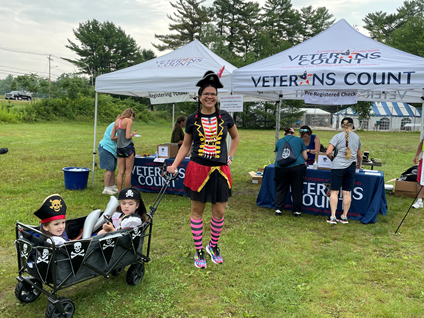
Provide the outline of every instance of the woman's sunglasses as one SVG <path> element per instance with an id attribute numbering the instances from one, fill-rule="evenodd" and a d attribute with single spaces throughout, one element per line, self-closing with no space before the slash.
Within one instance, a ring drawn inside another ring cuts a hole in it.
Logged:
<path id="1" fill-rule="evenodd" d="M 300 134 L 301 133 L 306 132 L 308 132 L 308 129 L 299 129 Z"/>

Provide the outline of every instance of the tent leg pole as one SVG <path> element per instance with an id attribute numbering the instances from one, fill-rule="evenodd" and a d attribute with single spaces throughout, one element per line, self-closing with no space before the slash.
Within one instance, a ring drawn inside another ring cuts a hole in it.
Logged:
<path id="1" fill-rule="evenodd" d="M 424 127 L 424 115 L 422 111 L 421 115 L 421 121 L 420 132 L 422 132 Z M 422 107 L 424 106 L 424 87 L 422 90 Z M 424 109 L 424 108 L 423 108 L 422 109 L 422 110 Z"/>
<path id="2" fill-rule="evenodd" d="M 280 127 L 280 123 L 281 105 L 283 97 L 283 95 L 279 95 L 279 102 L 277 103 L 276 126 L 275 141 L 275 145 L 278 142 L 279 138 Z"/>
<path id="3" fill-rule="evenodd" d="M 95 104 L 94 129 L 94 133 L 93 152 L 93 156 L 92 175 L 92 186 L 94 189 L 94 176 L 95 168 L 96 150 L 96 139 L 97 121 L 97 114 L 98 98 L 98 94 L 96 90 L 95 97 Z"/>
<path id="4" fill-rule="evenodd" d="M 173 103 L 172 106 L 173 106 L 172 113 L 172 119 L 171 128 L 173 131 L 173 126 L 175 122 L 175 103 Z"/>

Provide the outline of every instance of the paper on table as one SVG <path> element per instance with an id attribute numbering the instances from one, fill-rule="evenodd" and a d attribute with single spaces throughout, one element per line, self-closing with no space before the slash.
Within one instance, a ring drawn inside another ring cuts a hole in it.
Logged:
<path id="1" fill-rule="evenodd" d="M 163 163 L 164 162 L 166 158 L 156 158 L 155 157 L 154 162 L 158 162 Z"/>

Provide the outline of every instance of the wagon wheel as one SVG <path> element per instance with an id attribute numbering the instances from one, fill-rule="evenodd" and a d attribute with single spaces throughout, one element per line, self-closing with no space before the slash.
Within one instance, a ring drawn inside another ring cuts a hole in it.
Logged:
<path id="1" fill-rule="evenodd" d="M 26 282 L 18 282 L 18 283 L 15 288 L 15 295 L 18 300 L 25 303 L 30 303 L 34 301 L 40 296 L 41 292 L 42 291 L 40 291 L 30 284 Z M 41 288 L 42 288 L 42 284 L 39 280 L 31 279 L 32 283 L 37 286 Z"/>
<path id="2" fill-rule="evenodd" d="M 62 317 L 69 318 L 73 317 L 73 315 L 75 311 L 75 306 L 73 302 L 69 299 L 65 297 L 59 297 L 58 299 L 60 302 L 60 306 L 61 304 L 65 313 L 63 316 L 58 309 L 51 303 L 48 305 L 45 316 L 47 318 L 57 318 Z"/>
<path id="3" fill-rule="evenodd" d="M 135 263 L 137 264 L 132 264 L 129 268 L 127 272 L 126 279 L 127 284 L 132 285 L 136 285 L 141 282 L 144 276 L 145 270 L 145 268 L 144 263 Z"/>
<path id="4" fill-rule="evenodd" d="M 113 276 L 117 276 L 123 272 L 125 268 L 126 267 L 121 267 L 119 268 L 115 268 L 115 269 L 111 271 L 111 275 Z"/>

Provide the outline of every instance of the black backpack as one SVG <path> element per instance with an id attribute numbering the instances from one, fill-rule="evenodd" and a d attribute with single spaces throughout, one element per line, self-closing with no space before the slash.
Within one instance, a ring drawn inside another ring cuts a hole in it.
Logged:
<path id="1" fill-rule="evenodd" d="M 297 159 L 289 143 L 289 140 L 286 140 L 283 146 L 277 156 L 277 162 L 279 166 L 284 167 L 285 167 L 295 162 Z M 294 138 L 294 137 L 290 139 L 290 140 Z"/>

